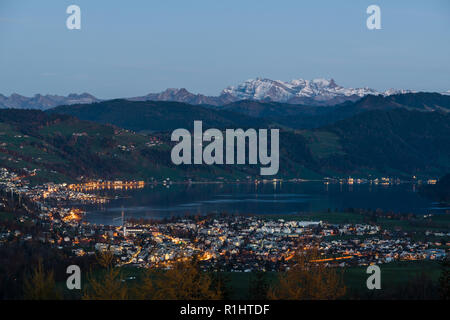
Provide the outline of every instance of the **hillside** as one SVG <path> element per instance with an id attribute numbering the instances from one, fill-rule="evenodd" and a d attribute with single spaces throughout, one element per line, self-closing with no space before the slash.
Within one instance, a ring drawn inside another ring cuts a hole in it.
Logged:
<path id="1" fill-rule="evenodd" d="M 450 112 L 450 96 L 436 93 L 408 93 L 388 96 L 376 95 L 368 95 L 354 102 L 348 101 L 344 103 L 331 106 L 326 106 L 302 105 L 294 104 L 245 100 L 232 103 L 223 106 L 223 110 L 230 111 L 269 120 L 291 128 L 315 128 L 331 124 L 337 121 L 346 119 L 363 112 L 377 110 L 405 109 L 412 111 L 437 111 Z"/>
<path id="2" fill-rule="evenodd" d="M 367 96 L 353 104 L 361 110 L 369 110 L 382 109 L 382 110 L 398 108 L 402 108 L 410 110 L 433 111 L 441 111 L 450 112 L 450 96 L 437 93 L 432 93 L 421 92 L 417 93 L 409 93 L 392 95 L 383 97 L 384 96 Z"/>
<path id="3" fill-rule="evenodd" d="M 86 105 L 74 105 L 57 107 L 47 111 L 50 113 L 69 114 L 83 120 L 88 120 L 105 124 L 112 124 L 121 127 L 140 132 L 165 131 L 171 131 L 178 128 L 183 128 L 192 129 L 194 120 L 202 120 L 204 127 L 223 128 L 248 127 L 268 127 L 268 121 L 263 119 L 258 119 L 250 117 L 230 111 L 223 111 L 219 112 L 207 107 L 187 104 L 178 102 L 152 101 L 134 102 L 126 100 L 112 100 L 108 101 Z"/>
<path id="4" fill-rule="evenodd" d="M 171 128 L 185 127 L 190 128 L 194 120 L 201 119 L 208 125 L 223 128 L 251 127 L 256 124 L 270 126 L 260 119 L 208 108 L 178 104 L 169 103 L 166 111 L 159 103 L 133 102 L 116 100 L 110 103 L 100 103 L 75 107 L 75 113 L 94 121 L 80 120 L 72 116 L 53 113 L 60 108 L 48 113 L 40 111 L 5 109 L 0 111 L 0 166 L 25 173 L 24 168 L 30 170 L 37 169 L 37 175 L 28 177 L 35 181 L 71 181 L 82 176 L 92 178 L 148 179 L 169 177 L 176 180 L 192 179 L 197 180 L 221 177 L 228 179 L 243 179 L 247 176 L 259 176 L 259 165 L 210 166 L 204 165 L 173 165 L 170 159 L 170 149 L 175 144 L 170 141 Z M 409 178 L 414 175 L 421 177 L 438 177 L 450 172 L 450 113 L 411 111 L 400 109 L 367 111 L 319 128 L 298 130 L 283 127 L 280 133 L 280 168 L 278 177 L 317 178 L 328 176 L 393 176 Z M 145 109 L 143 119 L 149 120 L 148 124 L 139 117 L 141 108 Z M 142 129 L 146 134 L 134 133 L 133 128 Z M 97 123 L 92 121 L 106 122 L 111 120 L 115 125 Z M 118 128 L 117 124 L 125 125 L 125 129 Z M 155 129 L 163 132 L 150 134 Z M 205 122 L 204 115 L 209 117 Z"/>
<path id="5" fill-rule="evenodd" d="M 368 96 L 355 103 L 348 103 L 332 107 L 313 107 L 273 103 L 265 103 L 246 101 L 223 107 L 204 107 L 165 102 L 133 102 L 118 100 L 88 105 L 58 107 L 50 112 L 66 112 L 82 118 L 103 123 L 108 122 L 129 129 L 145 131 L 159 130 L 169 132 L 178 127 L 191 128 L 194 120 L 201 119 L 208 125 L 220 128 L 272 127 L 278 127 L 284 129 L 280 134 L 281 161 L 280 174 L 296 176 L 307 171 L 309 176 L 344 175 L 393 175 L 405 177 L 420 175 L 438 177 L 450 171 L 450 113 L 439 111 L 423 111 L 424 107 L 437 109 L 446 108 L 449 97 L 436 94 L 408 94 L 388 97 Z M 296 131 L 298 122 L 319 118 L 318 128 Z M 233 112 L 226 109 L 233 105 Z M 235 110 L 247 113 L 240 115 Z M 286 115 L 282 116 L 281 110 L 286 111 Z"/>
<path id="6" fill-rule="evenodd" d="M 69 182 L 81 177 L 109 179 L 159 179 L 169 177 L 173 180 L 194 179 L 192 180 L 214 179 L 219 176 L 228 179 L 245 179 L 247 175 L 259 176 L 259 165 L 245 166 L 240 165 L 228 166 L 186 165 L 176 166 L 171 163 L 170 151 L 173 144 L 168 133 L 153 135 L 137 133 L 110 125 L 104 125 L 78 119 L 69 115 L 51 114 L 35 110 L 0 109 L 0 166 L 19 172 L 34 182 Z M 305 138 L 296 139 L 293 133 L 285 132 L 279 148 L 283 158 L 288 159 L 280 170 L 281 176 L 304 176 L 311 173 L 303 168 L 311 161 Z M 29 173 L 36 170 L 36 175 Z"/>
<path id="7" fill-rule="evenodd" d="M 384 111 L 380 110 L 364 112 L 348 119 L 343 120 L 331 125 L 304 133 L 305 135 L 312 136 L 310 146 L 314 149 L 318 150 L 322 149 L 327 150 L 333 149 L 340 150 L 321 164 L 330 170 L 346 171 L 350 173 L 387 173 L 398 176 L 423 175 L 439 176 L 450 171 L 450 113 L 410 111 L 399 109 Z M 320 136 L 333 137 L 333 141 L 321 140 Z M 331 146 L 326 146 L 327 142 Z"/>
<path id="8" fill-rule="evenodd" d="M 55 113 L 68 114 L 83 119 L 105 124 L 108 123 L 132 130 L 145 132 L 173 130 L 177 128 L 192 128 L 193 120 L 203 120 L 205 126 L 220 128 L 253 127 L 266 127 L 272 124 L 295 129 L 318 128 L 349 118 L 363 112 L 377 110 L 405 109 L 412 111 L 441 111 L 446 112 L 450 111 L 450 96 L 443 95 L 436 93 L 410 93 L 405 94 L 386 96 L 379 96 L 368 95 L 355 102 L 347 102 L 333 106 L 317 106 L 272 102 L 265 102 L 250 100 L 243 100 L 220 106 L 205 105 L 201 106 L 177 102 L 113 100 L 90 104 L 81 104 L 61 106 L 48 110 L 49 113 Z"/>
<path id="9" fill-rule="evenodd" d="M 146 144 L 149 138 L 110 126 L 99 125 L 91 122 L 81 121 L 73 117 L 62 115 L 49 115 L 41 111 L 0 109 L 0 166 L 20 171 L 24 168 L 30 170 L 37 169 L 37 175 L 29 178 L 38 181 L 71 181 L 79 176 L 100 177 L 125 177 L 134 175 L 137 170 L 144 171 L 148 161 L 142 154 L 149 152 L 148 158 L 157 158 L 158 150 L 147 151 Z M 130 151 L 123 151 L 120 146 L 130 146 L 134 145 L 134 149 Z"/>
<path id="10" fill-rule="evenodd" d="M 249 100 L 243 100 L 223 106 L 223 110 L 231 111 L 277 123 L 283 126 L 296 129 L 311 128 L 316 128 L 348 118 L 356 114 L 361 111 L 351 103 L 348 102 L 341 105 L 331 106 L 313 106 L 271 102 L 261 102 Z"/>

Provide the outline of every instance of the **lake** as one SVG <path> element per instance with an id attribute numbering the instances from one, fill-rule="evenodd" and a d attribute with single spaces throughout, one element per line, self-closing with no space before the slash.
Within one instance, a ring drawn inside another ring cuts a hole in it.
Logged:
<path id="1" fill-rule="evenodd" d="M 347 208 L 383 209 L 403 213 L 438 213 L 450 209 L 418 194 L 416 186 L 408 183 L 390 186 L 364 184 L 358 185 L 334 184 L 326 185 L 322 182 L 305 182 L 295 183 L 283 182 L 277 183 L 255 184 L 251 183 L 229 184 L 174 184 L 169 186 L 157 185 L 149 185 L 142 189 L 133 190 L 97 191 L 98 194 L 119 197 L 106 204 L 89 208 L 85 218 L 90 223 L 120 225 L 122 210 L 125 217 L 157 219 L 188 214 L 228 213 L 237 214 L 292 214 L 304 212 L 323 212 L 329 210 L 343 210 Z"/>

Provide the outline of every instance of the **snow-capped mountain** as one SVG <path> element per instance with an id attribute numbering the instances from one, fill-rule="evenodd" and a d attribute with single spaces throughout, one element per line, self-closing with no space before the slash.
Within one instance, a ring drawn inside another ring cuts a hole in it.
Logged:
<path id="1" fill-rule="evenodd" d="M 367 88 L 346 88 L 339 85 L 332 79 L 317 79 L 311 80 L 297 79 L 287 82 L 276 80 L 258 78 L 248 80 L 236 86 L 230 86 L 223 90 L 219 96 L 207 96 L 200 94 L 195 94 L 191 93 L 185 89 L 168 89 L 159 93 L 151 93 L 142 97 L 129 98 L 129 100 L 138 101 L 174 101 L 192 104 L 203 104 L 220 106 L 241 100 L 267 101 L 288 103 L 295 104 L 321 105 L 332 105 L 348 101 L 355 101 L 366 95 L 389 95 L 410 92 L 406 90 L 400 90 L 390 89 L 385 92 L 379 92 L 373 89 Z"/>
<path id="2" fill-rule="evenodd" d="M 412 93 L 415 91 L 407 90 L 388 89 L 382 93 L 368 87 L 358 88 L 346 88 L 339 85 L 332 79 L 315 79 L 311 80 L 297 79 L 287 82 L 276 80 L 257 78 L 248 80 L 236 86 L 230 86 L 224 89 L 219 96 L 208 96 L 200 94 L 194 94 L 183 88 L 179 89 L 171 88 L 159 93 L 151 93 L 140 97 L 123 98 L 132 101 L 172 101 L 198 105 L 206 105 L 221 106 L 241 100 L 248 100 L 278 102 L 293 104 L 300 104 L 313 106 L 322 105 L 335 105 L 347 101 L 355 101 L 367 95 L 380 95 L 387 96 L 398 94 Z M 0 108 L 8 108 L 49 109 L 60 105 L 85 104 L 102 101 L 86 92 L 82 94 L 71 94 L 67 96 L 49 95 L 43 95 L 37 94 L 32 97 L 26 97 L 15 93 L 8 97 L 0 94 Z M 450 90 L 441 94 L 450 95 Z"/>
<path id="3" fill-rule="evenodd" d="M 339 85 L 332 79 L 315 79 L 311 80 L 297 79 L 287 82 L 276 80 L 258 78 L 248 80 L 236 86 L 231 86 L 223 90 L 221 94 L 226 94 L 234 97 L 240 100 L 262 100 L 278 102 L 297 103 L 301 103 L 309 100 L 324 103 L 338 99 L 341 100 L 352 100 L 356 98 L 360 98 L 367 95 L 389 95 L 410 92 L 406 90 L 400 90 L 390 89 L 384 92 L 379 92 L 373 89 L 367 88 L 345 88 Z"/>

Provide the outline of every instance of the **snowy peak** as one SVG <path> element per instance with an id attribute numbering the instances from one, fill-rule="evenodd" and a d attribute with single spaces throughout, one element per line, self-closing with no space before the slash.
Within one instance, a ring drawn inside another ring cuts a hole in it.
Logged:
<path id="1" fill-rule="evenodd" d="M 251 79 L 244 82 L 235 87 L 231 86 L 227 88 L 222 91 L 222 95 L 228 94 L 238 99 L 245 100 L 243 99 L 254 100 L 264 100 L 268 98 L 275 98 L 278 100 L 285 100 L 292 96 L 293 92 L 292 93 L 291 87 L 281 81 L 273 81 L 275 80 L 256 78 L 258 79 Z"/>
<path id="2" fill-rule="evenodd" d="M 378 92 L 369 88 L 345 88 L 337 84 L 334 79 L 324 79 L 322 78 L 310 80 L 300 79 L 295 79 L 289 82 L 284 82 L 280 80 L 276 80 L 258 78 L 254 79 L 250 79 L 236 86 L 231 86 L 223 90 L 221 94 L 228 94 L 238 99 L 261 100 L 268 100 L 278 102 L 289 102 L 296 101 L 300 98 L 307 98 L 319 101 L 324 101 L 337 98 L 354 97 L 362 97 L 371 94 L 375 95 L 382 94 L 391 94 L 400 93 L 400 91 L 392 89 L 385 93 Z"/>
<path id="3" fill-rule="evenodd" d="M 330 106 L 349 101 L 356 101 L 367 95 L 376 95 L 389 96 L 397 94 L 413 93 L 416 91 L 391 89 L 381 92 L 367 87 L 359 88 L 346 88 L 336 83 L 334 79 L 319 78 L 310 80 L 300 79 L 295 79 L 288 82 L 264 78 L 248 79 L 237 86 L 230 86 L 224 89 L 219 96 L 209 96 L 191 93 L 186 88 L 170 88 L 158 93 L 151 93 L 143 96 L 124 98 L 131 101 L 171 101 L 197 105 L 206 105 L 221 106 L 241 100 L 247 100 L 301 104 L 312 106 Z M 36 94 L 32 97 L 27 97 L 14 93 L 8 97 L 0 94 L 0 108 L 8 108 L 47 109 L 61 105 L 82 104 L 97 102 L 101 100 L 87 93 L 77 94 L 70 94 L 66 96 Z M 450 90 L 441 94 L 450 95 Z"/>

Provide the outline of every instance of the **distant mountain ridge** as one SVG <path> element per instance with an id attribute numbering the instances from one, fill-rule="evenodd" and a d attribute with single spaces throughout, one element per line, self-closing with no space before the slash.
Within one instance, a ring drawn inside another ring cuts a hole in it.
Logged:
<path id="1" fill-rule="evenodd" d="M 37 94 L 32 97 L 27 97 L 14 93 L 8 97 L 0 94 L 0 108 L 27 109 L 33 109 L 44 110 L 52 108 L 61 105 L 83 104 L 87 104 L 100 101 L 101 100 L 88 93 L 76 94 L 69 94 L 68 96 L 50 95 L 45 95 Z"/>
<path id="2" fill-rule="evenodd" d="M 310 80 L 299 79 L 295 79 L 289 82 L 259 78 L 247 80 L 235 87 L 231 86 L 225 89 L 221 94 L 228 94 L 241 100 L 257 100 L 292 103 L 303 103 L 307 102 L 314 104 L 329 104 L 329 101 L 344 100 L 354 100 L 369 95 L 388 95 L 411 92 L 410 90 L 402 90 L 390 89 L 384 92 L 379 92 L 370 88 L 345 88 L 337 84 L 333 78 L 328 80 L 322 78 Z"/>
<path id="3" fill-rule="evenodd" d="M 175 88 L 169 88 L 162 92 L 158 93 L 151 93 L 147 95 L 139 97 L 129 98 L 126 100 L 135 101 L 163 101 L 178 102 L 190 104 L 195 105 L 206 105 L 219 106 L 237 101 L 239 100 L 232 96 L 227 94 L 223 94 L 217 97 L 211 96 L 207 96 L 200 94 L 194 94 L 190 92 L 184 88 L 179 89 Z"/>
<path id="4" fill-rule="evenodd" d="M 209 96 L 191 93 L 187 89 L 170 88 L 158 93 L 151 93 L 143 96 L 123 98 L 132 101 L 169 101 L 186 103 L 194 105 L 200 105 L 221 106 L 243 100 L 284 103 L 291 104 L 300 104 L 312 106 L 325 106 L 336 105 L 348 101 L 354 102 L 368 95 L 375 95 L 388 96 L 414 92 L 410 90 L 401 90 L 391 89 L 381 92 L 368 88 L 346 88 L 339 85 L 332 79 L 315 79 L 311 80 L 297 79 L 287 82 L 276 80 L 257 78 L 248 80 L 236 86 L 230 86 L 224 89 L 219 96 Z M 32 97 L 27 97 L 17 94 L 13 94 L 8 97 L 0 94 L 0 108 L 35 109 L 45 110 L 62 105 L 83 104 L 104 101 L 88 93 L 70 94 L 66 96 L 37 94 Z M 450 95 L 450 90 L 441 94 Z"/>
<path id="5" fill-rule="evenodd" d="M 341 103 L 347 101 L 355 101 L 367 95 L 381 95 L 385 96 L 413 92 L 410 90 L 401 90 L 391 89 L 381 92 L 368 88 L 345 88 L 339 85 L 332 79 L 315 79 L 311 80 L 297 79 L 287 82 L 276 80 L 258 78 L 247 80 L 236 86 L 230 86 L 224 89 L 219 96 L 207 96 L 200 94 L 194 94 L 183 88 L 179 89 L 171 88 L 159 93 L 152 93 L 142 97 L 128 98 L 132 101 L 173 101 L 194 104 L 203 104 L 216 106 L 220 106 L 242 100 L 247 100 L 296 104 L 319 105 L 332 105 Z"/>

